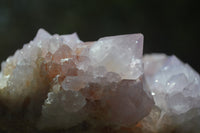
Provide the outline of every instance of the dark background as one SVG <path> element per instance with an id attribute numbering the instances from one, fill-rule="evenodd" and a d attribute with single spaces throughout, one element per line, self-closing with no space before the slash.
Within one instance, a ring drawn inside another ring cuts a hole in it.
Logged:
<path id="1" fill-rule="evenodd" d="M 20 48 L 26 43 L 33 39 L 38 29 L 42 27 L 52 34 L 56 33 L 61 34 L 67 34 L 77 32 L 81 40 L 86 41 L 96 40 L 97 39 L 104 36 L 132 33 L 143 33 L 145 37 L 144 48 L 144 53 L 157 52 L 163 52 L 170 55 L 175 54 L 185 62 L 187 62 L 199 72 L 200 72 L 199 53 L 200 53 L 199 48 L 200 16 L 198 11 L 199 5 L 198 3 L 192 0 L 116 0 L 63 0 L 18 0 L 0 0 L 0 61 L 4 60 L 15 51 Z"/>

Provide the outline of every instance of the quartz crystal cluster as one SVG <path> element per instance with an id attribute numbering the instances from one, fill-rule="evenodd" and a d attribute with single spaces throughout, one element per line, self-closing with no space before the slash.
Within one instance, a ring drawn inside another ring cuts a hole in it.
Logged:
<path id="1" fill-rule="evenodd" d="M 144 63 L 145 82 L 144 86 L 148 88 L 152 95 L 155 102 L 155 106 L 152 110 L 149 116 L 142 120 L 142 124 L 144 124 L 144 128 L 146 128 L 146 132 L 151 130 L 153 132 L 163 131 L 168 132 L 172 131 L 181 133 L 186 132 L 190 133 L 195 131 L 195 133 L 200 131 L 199 124 L 200 126 L 200 77 L 198 73 L 194 70 L 187 64 L 185 64 L 181 61 L 174 55 L 170 56 L 166 56 L 165 54 L 151 54 L 149 55 L 145 55 L 143 59 Z"/>
<path id="2" fill-rule="evenodd" d="M 152 107 L 154 102 L 147 94 L 143 88 L 143 65 L 142 61 L 143 45 L 143 35 L 139 34 L 134 34 L 108 37 L 102 38 L 95 42 L 82 42 L 75 33 L 68 35 L 51 35 L 42 29 L 40 29 L 33 41 L 28 44 L 24 45 L 23 49 L 19 50 L 11 57 L 2 63 L 2 68 L 0 80 L 0 101 L 11 113 L 20 112 L 22 111 L 27 118 L 38 116 L 39 118 L 36 123 L 36 127 L 41 130 L 50 129 L 68 129 L 81 123 L 86 122 L 90 124 L 94 127 L 107 126 L 119 127 L 124 126 L 132 126 L 148 114 Z"/>
<path id="3" fill-rule="evenodd" d="M 79 39 L 76 33 L 67 35 L 51 35 L 41 28 L 32 42 L 25 44 L 21 50 L 17 50 L 14 55 L 10 57 L 1 65 L 0 80 L 0 131 L 17 132 L 19 128 L 26 129 L 25 132 L 32 130 L 34 132 L 63 130 L 67 132 L 101 132 L 132 133 L 139 132 L 143 133 L 174 132 L 191 132 L 200 131 L 199 127 L 200 123 L 200 79 L 199 74 L 188 65 L 183 63 L 175 56 L 168 56 L 164 54 L 155 54 L 143 56 L 143 34 L 134 34 L 105 37 L 93 42 L 84 42 Z M 13 129 L 9 127 L 11 122 Z"/>

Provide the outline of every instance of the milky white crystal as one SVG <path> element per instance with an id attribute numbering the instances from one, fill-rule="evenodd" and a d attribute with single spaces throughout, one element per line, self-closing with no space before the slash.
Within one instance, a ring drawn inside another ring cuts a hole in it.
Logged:
<path id="1" fill-rule="evenodd" d="M 67 129 L 77 125 L 85 121 L 96 126 L 100 125 L 125 126 L 129 126 L 133 125 L 149 113 L 153 104 L 153 100 L 148 96 L 143 88 L 143 65 L 142 61 L 143 45 L 143 35 L 139 34 L 122 35 L 102 38 L 95 42 L 82 42 L 78 37 L 76 33 L 68 35 L 51 35 L 41 28 L 32 42 L 25 45 L 12 56 L 2 63 L 2 70 L 0 76 L 0 102 L 13 112 L 17 112 L 24 111 L 25 116 L 36 116 L 41 115 L 36 123 L 39 129 Z"/>

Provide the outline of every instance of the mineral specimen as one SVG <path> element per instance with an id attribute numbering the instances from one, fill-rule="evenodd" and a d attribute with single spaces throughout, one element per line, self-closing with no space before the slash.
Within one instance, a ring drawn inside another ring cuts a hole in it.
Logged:
<path id="1" fill-rule="evenodd" d="M 62 129 L 69 129 L 82 123 L 86 123 L 94 127 L 111 127 L 115 128 L 124 126 L 125 127 L 132 126 L 146 116 L 151 110 L 154 103 L 143 88 L 143 65 L 142 61 L 143 45 L 143 35 L 139 34 L 122 35 L 102 38 L 95 42 L 82 42 L 75 33 L 68 35 L 51 35 L 42 29 L 40 29 L 33 41 L 25 45 L 12 56 L 2 63 L 2 70 L 0 76 L 0 98 L 1 108 L 7 109 L 8 115 L 12 117 L 17 114 L 23 113 L 23 119 L 34 121 L 35 125 L 39 130 Z"/>
<path id="2" fill-rule="evenodd" d="M 94 42 L 84 42 L 79 39 L 76 33 L 68 35 L 51 35 L 41 28 L 32 42 L 25 45 L 22 49 L 15 52 L 14 56 L 9 57 L 1 66 L 0 79 L 0 132 L 31 132 L 35 133 L 54 132 L 93 132 L 100 133 L 104 132 L 121 133 L 171 133 L 198 133 L 200 129 L 200 75 L 188 65 L 183 63 L 175 56 L 168 56 L 164 54 L 152 54 L 143 56 L 143 34 L 136 34 L 122 35 L 102 38 Z"/>

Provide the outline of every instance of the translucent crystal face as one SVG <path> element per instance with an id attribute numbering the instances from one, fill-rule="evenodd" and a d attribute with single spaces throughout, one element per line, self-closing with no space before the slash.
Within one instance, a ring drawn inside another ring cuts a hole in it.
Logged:
<path id="1" fill-rule="evenodd" d="M 142 54 L 143 50 L 143 36 L 140 34 L 135 34 L 115 36 L 102 38 L 95 42 L 82 42 L 75 33 L 68 35 L 51 35 L 44 30 L 40 29 L 34 40 L 24 46 L 23 49 L 16 51 L 15 55 L 7 59 L 7 61 L 2 63 L 2 71 L 0 77 L 0 99 L 9 109 L 14 111 L 27 110 L 27 115 L 33 109 L 39 108 L 41 115 L 37 127 L 41 129 L 50 128 L 69 128 L 78 124 L 84 121 L 100 123 L 96 125 L 106 125 L 129 126 L 134 124 L 140 120 L 149 113 L 153 104 L 153 100 L 149 98 L 145 91 L 143 89 L 142 79 L 143 73 Z"/>
<path id="2" fill-rule="evenodd" d="M 143 36 L 140 34 L 134 34 L 132 35 L 124 35 L 112 37 L 107 37 L 99 39 L 98 41 L 94 43 L 90 49 L 89 54 L 92 64 L 92 65 L 96 66 L 103 65 L 108 71 L 112 71 L 120 74 L 121 77 L 127 79 L 136 79 L 141 76 L 143 72 L 142 68 L 142 64 L 141 60 L 143 51 Z"/>

